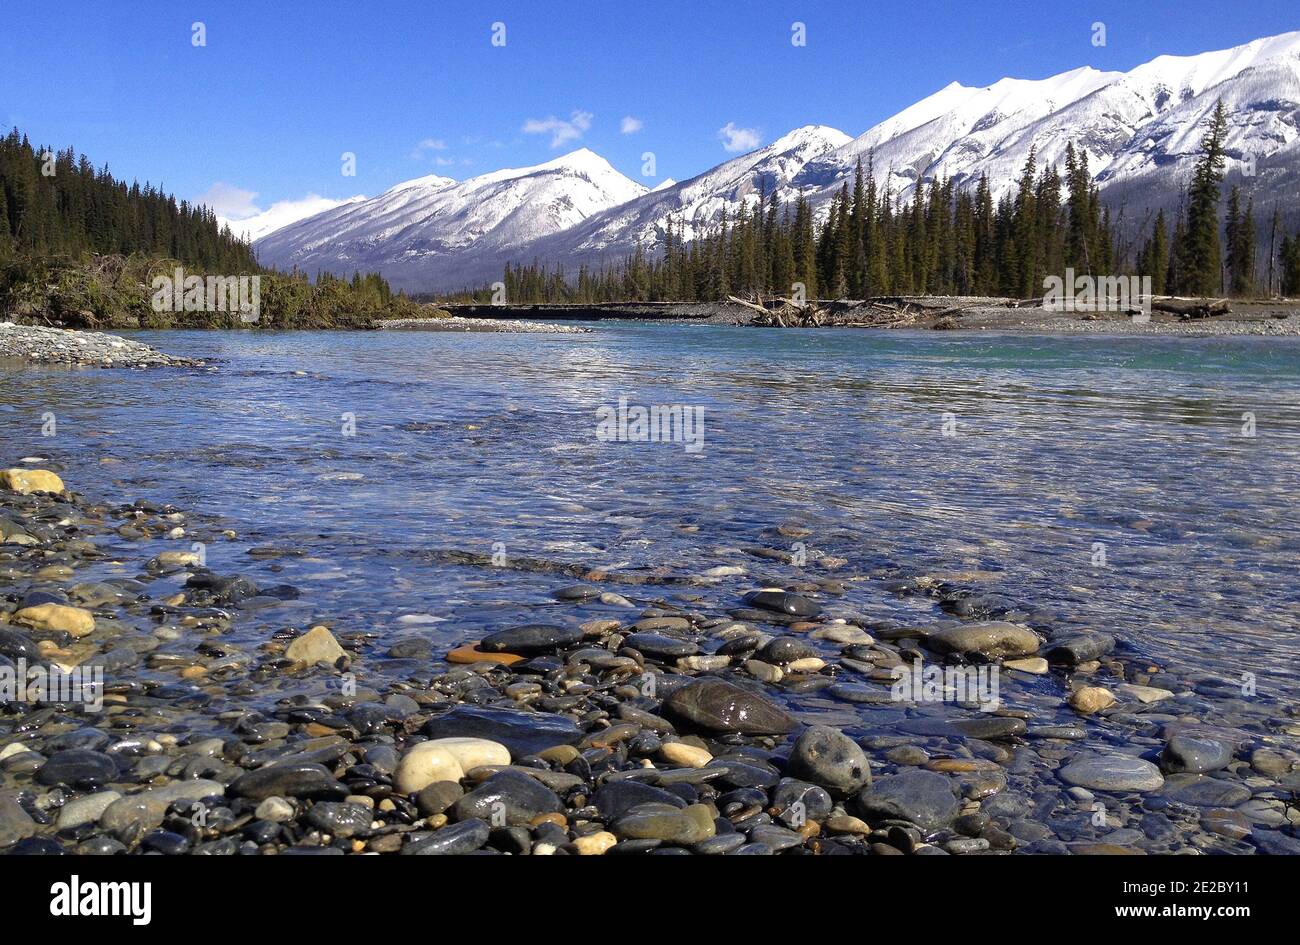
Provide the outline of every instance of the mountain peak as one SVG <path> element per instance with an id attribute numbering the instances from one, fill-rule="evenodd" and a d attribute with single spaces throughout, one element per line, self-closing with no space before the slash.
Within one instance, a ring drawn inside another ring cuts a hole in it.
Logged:
<path id="1" fill-rule="evenodd" d="M 796 128 L 779 138 L 763 149 L 772 152 L 782 152 L 810 143 L 825 144 L 827 150 L 839 147 L 852 140 L 852 136 L 832 127 L 818 124 L 810 124 Z"/>
<path id="2" fill-rule="evenodd" d="M 581 172 L 614 173 L 619 173 L 607 160 L 587 147 L 581 147 L 537 166 L 536 169 L 566 168 Z"/>

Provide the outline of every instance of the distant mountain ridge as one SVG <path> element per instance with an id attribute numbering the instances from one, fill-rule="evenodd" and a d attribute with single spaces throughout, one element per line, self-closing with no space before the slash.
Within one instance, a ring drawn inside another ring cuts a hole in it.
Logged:
<path id="1" fill-rule="evenodd" d="M 495 281 L 505 263 L 540 259 L 575 272 L 581 264 L 598 265 L 622 259 L 640 246 L 654 253 L 670 225 L 692 239 L 774 191 L 781 202 L 792 202 L 802 193 L 821 214 L 861 161 L 896 198 L 909 200 L 919 182 L 945 177 L 967 187 L 986 174 L 996 197 L 1012 187 L 1032 149 L 1040 165 L 1063 162 L 1067 144 L 1085 154 L 1104 200 L 1133 227 L 1146 225 L 1151 213 L 1179 205 L 1208 115 L 1220 98 L 1228 108 L 1228 180 L 1254 199 L 1261 222 L 1278 206 L 1288 227 L 1300 226 L 1300 37 L 1296 31 L 1194 56 L 1162 56 L 1126 72 L 1104 72 L 1084 66 L 1041 80 L 1006 78 L 980 89 L 953 82 L 853 138 L 831 127 L 807 125 L 685 181 L 645 189 L 585 148 L 533 168 L 499 171 L 460 183 L 437 177 L 406 182 L 380 195 L 296 222 L 257 241 L 254 247 L 264 265 L 339 272 L 373 269 L 406 290 L 448 290 Z"/>

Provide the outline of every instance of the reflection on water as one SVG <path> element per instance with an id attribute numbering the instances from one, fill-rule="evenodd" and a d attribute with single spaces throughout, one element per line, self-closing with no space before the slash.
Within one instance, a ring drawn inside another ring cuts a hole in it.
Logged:
<path id="1" fill-rule="evenodd" d="M 586 336 L 408 333 L 138 333 L 164 350 L 222 360 L 218 371 L 135 372 L 0 368 L 0 410 L 8 461 L 33 453 L 59 460 L 77 491 L 113 499 L 146 498 L 220 516 L 242 539 L 208 552 L 214 569 L 264 575 L 270 566 L 305 592 L 294 609 L 386 635 L 422 631 L 450 641 L 511 620 L 545 618 L 557 577 L 456 567 L 424 553 L 448 548 L 683 576 L 738 563 L 750 573 L 697 589 L 713 607 L 728 606 L 758 579 L 790 579 L 799 569 L 746 555 L 745 547 L 791 548 L 772 528 L 793 519 L 811 528 L 807 551 L 843 558 L 848 593 L 830 606 L 836 614 L 929 620 L 929 604 L 888 593 L 880 569 L 948 575 L 1063 623 L 1109 630 L 1150 657 L 1207 679 L 1258 673 L 1261 691 L 1292 692 L 1288 674 L 1300 655 L 1300 513 L 1300 345 L 1293 340 L 1120 338 L 746 330 L 693 326 L 603 325 Z M 704 406 L 705 449 L 693 455 L 677 444 L 600 443 L 595 436 L 596 408 L 624 397 L 636 403 Z M 298 545 L 309 555 L 269 564 L 244 552 L 261 544 Z M 44 411 L 58 416 L 58 436 L 39 436 Z M 399 621 L 410 614 L 432 614 L 442 622 Z M 1256 436 L 1242 435 L 1247 413 L 1255 416 Z M 647 586 L 638 602 L 673 592 Z M 355 418 L 356 436 L 342 435 L 347 415 Z"/>

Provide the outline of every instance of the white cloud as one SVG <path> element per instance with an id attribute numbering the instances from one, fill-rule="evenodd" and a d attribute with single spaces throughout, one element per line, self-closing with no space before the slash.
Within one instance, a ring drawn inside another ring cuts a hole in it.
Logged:
<path id="1" fill-rule="evenodd" d="M 429 138 L 422 139 L 414 148 L 409 155 L 411 160 L 423 160 L 432 152 L 442 152 L 447 150 L 448 146 L 445 139 Z M 443 159 L 434 155 L 434 163 L 442 163 Z"/>
<path id="2" fill-rule="evenodd" d="M 742 128 L 729 121 L 718 133 L 718 137 L 723 143 L 724 149 L 728 152 L 739 152 L 748 151 L 758 147 L 761 142 L 760 132 L 756 129 Z"/>
<path id="3" fill-rule="evenodd" d="M 205 193 L 196 198 L 195 203 L 206 205 L 219 216 L 238 219 L 254 215 L 261 212 L 254 202 L 258 194 L 252 191 L 243 189 L 218 181 L 213 184 Z"/>
<path id="4" fill-rule="evenodd" d="M 593 116 L 590 112 L 575 110 L 567 121 L 551 116 L 544 119 L 527 119 L 522 127 L 522 132 L 528 134 L 551 134 L 550 148 L 557 148 L 567 142 L 581 138 L 582 134 L 590 128 Z"/>
<path id="5" fill-rule="evenodd" d="M 625 135 L 632 134 L 641 131 L 644 126 L 643 122 L 639 119 L 629 115 L 622 118 L 620 128 L 621 133 Z"/>
<path id="6" fill-rule="evenodd" d="M 250 203 L 238 208 L 242 212 L 234 213 L 223 213 L 208 203 L 217 213 L 218 223 L 229 227 L 235 236 L 251 241 L 258 239 L 290 224 L 341 205 L 356 202 L 365 198 L 357 196 L 344 200 L 338 200 L 310 194 L 300 199 L 277 201 L 264 211 Z M 201 197 L 199 202 L 208 202 Z M 210 193 L 219 185 L 214 185 Z"/>

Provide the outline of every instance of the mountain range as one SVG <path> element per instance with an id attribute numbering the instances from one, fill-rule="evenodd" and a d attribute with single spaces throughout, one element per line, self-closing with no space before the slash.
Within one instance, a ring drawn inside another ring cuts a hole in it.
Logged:
<path id="1" fill-rule="evenodd" d="M 585 147 L 535 167 L 502 170 L 461 181 L 435 175 L 406 182 L 370 199 L 354 200 L 281 226 L 254 239 L 253 248 L 264 265 L 314 272 L 380 271 L 395 287 L 413 291 L 446 291 L 495 282 L 507 262 L 545 261 L 575 272 L 580 264 L 597 266 L 623 259 L 639 245 L 654 253 L 670 225 L 694 239 L 745 205 L 752 209 L 764 191 L 787 203 L 802 194 L 823 214 L 836 190 L 852 179 L 859 161 L 900 200 L 909 200 L 919 183 L 943 177 L 969 187 L 986 175 L 996 197 L 1012 188 L 1032 149 L 1039 164 L 1062 163 L 1068 143 L 1085 154 L 1102 196 L 1125 228 L 1146 230 L 1156 210 L 1178 208 L 1209 115 L 1221 99 L 1228 110 L 1228 179 L 1255 200 L 1257 220 L 1266 225 L 1276 204 L 1289 230 L 1300 226 L 1300 37 L 1297 31 L 1195 56 L 1162 56 L 1124 73 L 1082 67 L 1040 80 L 1006 78 L 982 88 L 952 83 L 854 137 L 822 125 L 807 125 L 685 181 L 667 181 L 651 190 L 620 173 Z"/>

